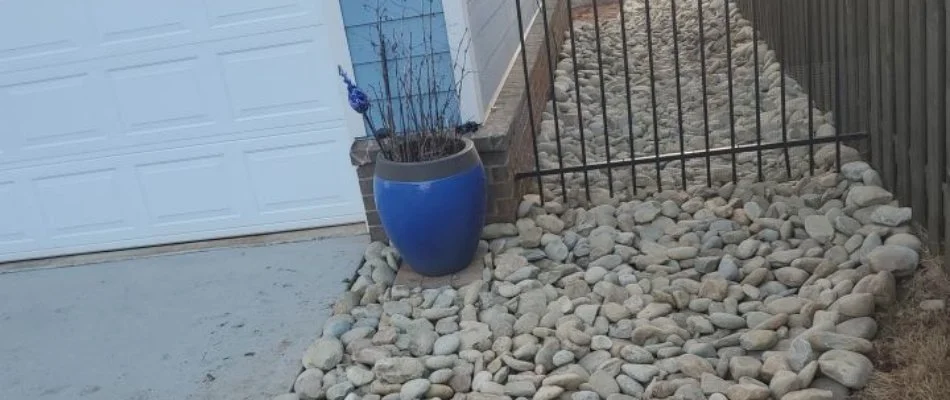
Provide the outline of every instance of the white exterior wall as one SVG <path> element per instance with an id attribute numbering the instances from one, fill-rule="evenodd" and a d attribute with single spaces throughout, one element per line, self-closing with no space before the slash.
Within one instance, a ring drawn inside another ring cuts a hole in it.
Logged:
<path id="1" fill-rule="evenodd" d="M 462 82 L 461 116 L 463 120 L 483 121 L 487 116 L 500 90 L 509 71 L 521 73 L 521 67 L 512 65 L 520 51 L 519 30 L 517 20 L 516 2 L 512 0 L 443 0 L 443 5 L 450 44 L 456 64 L 456 79 L 460 78 L 464 59 L 465 76 Z M 522 0 L 521 5 L 524 30 L 528 30 L 537 15 L 539 8 L 538 0 Z"/>

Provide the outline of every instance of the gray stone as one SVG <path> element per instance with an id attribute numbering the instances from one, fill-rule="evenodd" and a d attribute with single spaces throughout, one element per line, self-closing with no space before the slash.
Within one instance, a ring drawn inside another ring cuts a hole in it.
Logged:
<path id="1" fill-rule="evenodd" d="M 630 310 L 623 306 L 619 304 L 615 303 L 605 303 L 601 308 L 600 313 L 606 317 L 609 321 L 613 322 L 617 322 L 621 320 L 629 318 L 631 314 Z"/>
<path id="2" fill-rule="evenodd" d="M 773 272 L 777 281 L 785 285 L 791 287 L 800 287 L 807 281 L 810 275 L 807 271 L 792 267 L 785 267 L 777 269 Z"/>
<path id="3" fill-rule="evenodd" d="M 875 205 L 880 205 L 889 203 L 893 199 L 893 195 L 889 192 L 882 188 L 877 186 L 857 186 L 850 189 L 846 198 L 846 205 L 850 206 L 865 207 Z"/>
<path id="4" fill-rule="evenodd" d="M 791 370 L 791 368 L 788 364 L 786 353 L 782 352 L 780 353 L 776 353 L 765 357 L 761 371 L 761 376 L 766 380 L 771 379 L 778 371 L 787 370 Z"/>
<path id="5" fill-rule="evenodd" d="M 868 358 L 858 353 L 842 350 L 830 350 L 822 355 L 818 360 L 819 366 L 822 374 L 852 389 L 861 389 L 867 384 L 873 371 L 873 365 Z"/>
<path id="6" fill-rule="evenodd" d="M 811 345 L 805 336 L 800 336 L 792 340 L 788 352 L 787 358 L 789 366 L 795 371 L 800 371 L 808 364 L 817 359 L 817 355 Z"/>
<path id="7" fill-rule="evenodd" d="M 329 387 L 326 392 L 326 400 L 341 400 L 345 398 L 354 388 L 352 384 L 348 381 L 343 381 L 345 382 L 340 382 Z"/>
<path id="8" fill-rule="evenodd" d="M 422 398 L 425 393 L 429 390 L 431 383 L 426 379 L 413 379 L 403 384 L 399 394 L 400 396 L 400 400 L 413 400 Z"/>
<path id="9" fill-rule="evenodd" d="M 745 383 L 743 384 L 738 384 L 730 386 L 726 393 L 729 400 L 764 400 L 768 399 L 771 393 L 767 387 L 765 387 L 750 383 Z"/>
<path id="10" fill-rule="evenodd" d="M 810 215 L 804 218 L 804 223 L 805 229 L 809 236 L 821 243 L 827 243 L 835 236 L 835 230 L 828 218 L 823 215 Z"/>
<path id="11" fill-rule="evenodd" d="M 327 319 L 323 329 L 323 336 L 328 337 L 333 337 L 338 338 L 351 329 L 354 322 L 353 316 L 346 314 L 342 315 L 335 315 Z"/>
<path id="12" fill-rule="evenodd" d="M 423 377 L 426 369 L 422 362 L 419 359 L 410 357 L 393 357 L 379 360 L 372 369 L 377 378 L 387 383 L 401 384 L 413 379 L 417 379 Z"/>
<path id="13" fill-rule="evenodd" d="M 530 381 L 510 381 L 505 385 L 504 390 L 505 394 L 514 397 L 531 397 L 536 393 L 537 389 L 535 386 L 535 384 Z"/>
<path id="14" fill-rule="evenodd" d="M 863 161 L 856 161 L 845 164 L 841 166 L 841 174 L 846 178 L 852 181 L 857 182 L 863 182 L 863 176 L 865 172 L 871 169 L 870 165 Z"/>
<path id="15" fill-rule="evenodd" d="M 878 325 L 872 317 L 861 317 L 847 320 L 837 325 L 835 331 L 840 334 L 871 340 L 875 337 L 878 330 Z"/>
<path id="16" fill-rule="evenodd" d="M 453 389 L 449 386 L 442 384 L 437 384 L 433 383 L 428 390 L 424 395 L 425 398 L 430 399 L 436 398 L 443 399 L 450 399 L 455 393 Z M 367 400 L 364 396 L 363 400 Z"/>
<path id="17" fill-rule="evenodd" d="M 828 390 L 811 388 L 802 390 L 791 392 L 782 397 L 781 400 L 836 400 L 834 393 Z"/>
<path id="18" fill-rule="evenodd" d="M 486 240 L 491 240 L 506 237 L 518 236 L 518 229 L 514 224 L 508 223 L 499 223 L 497 224 L 492 224 L 486 225 L 483 229 L 481 237 Z"/>
<path id="19" fill-rule="evenodd" d="M 357 387 L 362 386 L 371 382 L 372 382 L 375 377 L 374 373 L 368 369 L 362 366 L 356 365 L 358 366 L 352 366 L 346 369 L 346 376 L 353 385 Z"/>
<path id="20" fill-rule="evenodd" d="M 643 319 L 648 319 L 648 320 L 664 316 L 669 314 L 673 311 L 672 305 L 664 303 L 650 303 L 646 307 L 637 314 L 637 317 Z"/>
<path id="21" fill-rule="evenodd" d="M 516 271 L 524 267 L 528 266 L 528 260 L 522 256 L 506 253 L 495 258 L 494 263 L 495 268 L 494 275 L 496 279 L 504 280 Z"/>
<path id="22" fill-rule="evenodd" d="M 575 354 L 573 352 L 566 350 L 559 350 L 554 354 L 552 359 L 554 366 L 558 367 L 574 362 L 575 358 Z"/>
<path id="23" fill-rule="evenodd" d="M 725 299 L 728 294 L 729 284 L 727 280 L 714 276 L 711 278 L 703 281 L 700 287 L 698 295 L 704 298 L 708 298 L 714 301 L 721 301 Z"/>
<path id="24" fill-rule="evenodd" d="M 656 367 L 652 365 L 638 364 L 623 364 L 622 369 L 623 373 L 643 383 L 648 383 L 656 376 L 660 374 L 660 370 Z"/>
<path id="25" fill-rule="evenodd" d="M 695 247 L 674 247 L 676 248 L 671 248 L 667 251 L 667 255 L 670 259 L 675 260 L 684 260 L 694 258 L 698 255 L 699 249 Z"/>
<path id="26" fill-rule="evenodd" d="M 696 355 L 701 357 L 708 358 L 717 358 L 717 352 L 715 346 L 711 343 L 687 342 L 683 349 L 687 353 Z"/>
<path id="27" fill-rule="evenodd" d="M 535 217 L 535 222 L 537 226 L 541 227 L 545 231 L 557 235 L 561 234 L 565 227 L 565 223 L 561 219 L 554 215 L 546 214 Z"/>
<path id="28" fill-rule="evenodd" d="M 323 384 L 324 373 L 318 369 L 307 369 L 300 374 L 296 379 L 293 387 L 295 392 L 303 399 L 318 399 L 324 395 Z M 372 375 L 370 379 L 372 380 Z"/>
<path id="29" fill-rule="evenodd" d="M 774 300 L 766 304 L 767 311 L 772 314 L 794 314 L 799 312 L 802 308 L 804 304 L 804 300 L 798 297 L 793 296 L 791 297 L 785 297 Z"/>
<path id="30" fill-rule="evenodd" d="M 552 400 L 558 397 L 564 392 L 564 388 L 557 386 L 542 386 L 535 394 L 532 399 L 535 400 Z"/>
<path id="31" fill-rule="evenodd" d="M 410 336 L 409 350 L 413 356 L 420 357 L 432 354 L 434 344 L 438 338 L 438 334 L 433 331 L 420 329 L 412 333 Z"/>
<path id="32" fill-rule="evenodd" d="M 530 312 L 523 315 L 517 319 L 513 327 L 516 334 L 529 334 L 534 328 L 538 326 L 540 319 L 539 315 L 532 312 Z"/>
<path id="33" fill-rule="evenodd" d="M 570 250 L 566 244 L 559 240 L 550 242 L 544 245 L 544 251 L 546 256 L 552 260 L 559 262 L 565 261 L 568 258 Z"/>
<path id="34" fill-rule="evenodd" d="M 543 388 L 545 386 L 554 386 L 572 390 L 576 389 L 580 385 L 589 379 L 585 377 L 574 373 L 564 373 L 560 374 L 550 375 L 542 381 Z"/>
<path id="35" fill-rule="evenodd" d="M 632 396 L 638 398 L 642 396 L 644 392 L 644 387 L 634 379 L 628 376 L 624 375 L 620 375 L 616 377 L 616 381 L 619 386 L 621 392 L 627 395 Z"/>
<path id="36" fill-rule="evenodd" d="M 608 272 L 608 270 L 602 267 L 598 266 L 591 266 L 584 274 L 584 280 L 589 284 L 593 284 L 599 282 Z"/>
<path id="37" fill-rule="evenodd" d="M 718 265 L 717 271 L 719 275 L 728 280 L 733 281 L 738 281 L 740 276 L 739 273 L 739 268 L 735 261 L 732 257 L 726 256 L 721 259 Z"/>
<path id="38" fill-rule="evenodd" d="M 799 249 L 794 249 L 792 250 L 786 250 L 773 252 L 773 253 L 768 255 L 766 258 L 769 262 L 776 265 L 787 266 L 791 264 L 794 260 L 804 257 L 804 252 Z"/>
<path id="39" fill-rule="evenodd" d="M 445 369 L 440 369 L 432 372 L 429 376 L 429 381 L 435 384 L 443 384 L 448 383 L 451 379 L 453 375 L 453 370 L 447 368 Z"/>
<path id="40" fill-rule="evenodd" d="M 780 399 L 788 393 L 802 388 L 799 381 L 798 376 L 796 373 L 789 371 L 778 371 L 769 383 L 769 387 L 772 393 L 773 398 Z"/>
<path id="41" fill-rule="evenodd" d="M 775 331 L 767 330 L 751 330 L 744 333 L 740 336 L 740 344 L 743 349 L 751 351 L 761 351 L 770 349 L 777 343 L 779 338 L 777 333 Z"/>
<path id="42" fill-rule="evenodd" d="M 818 372 L 819 367 L 817 361 L 812 361 L 805 366 L 802 370 L 798 372 L 798 376 L 802 387 L 806 387 L 810 386 Z"/>
<path id="43" fill-rule="evenodd" d="M 433 345 L 433 349 L 432 353 L 435 355 L 446 355 L 456 353 L 460 346 L 460 339 L 459 335 L 447 335 L 438 338 Z"/>
<path id="44" fill-rule="evenodd" d="M 600 400 L 599 396 L 596 392 L 590 391 L 578 391 L 571 394 L 571 400 Z"/>
<path id="45" fill-rule="evenodd" d="M 894 245 L 903 246 L 911 249 L 918 253 L 921 250 L 922 246 L 920 239 L 913 235 L 905 233 L 898 233 L 888 237 L 884 242 L 884 244 L 889 245 Z"/>
<path id="46" fill-rule="evenodd" d="M 705 274 L 713 272 L 717 270 L 720 263 L 721 257 L 709 256 L 704 257 L 700 257 L 695 260 L 693 268 L 698 272 L 702 274 Z"/>
<path id="47" fill-rule="evenodd" d="M 327 371 L 333 368 L 342 361 L 343 355 L 343 345 L 340 340 L 332 337 L 326 337 L 317 340 L 308 347 L 303 357 L 303 364 L 305 368 L 316 368 Z"/>
<path id="48" fill-rule="evenodd" d="M 591 346 L 591 350 L 608 350 L 612 348 L 612 342 L 610 338 L 606 336 L 602 335 L 596 335 L 592 337 Z"/>
<path id="49" fill-rule="evenodd" d="M 612 374 L 605 370 L 601 370 L 591 374 L 589 382 L 593 390 L 603 398 L 605 398 L 615 393 L 620 393 L 620 386 Z"/>
<path id="50" fill-rule="evenodd" d="M 874 312 L 875 304 L 873 295 L 869 293 L 852 293 L 839 298 L 832 306 L 832 309 L 838 311 L 841 315 L 853 318 L 871 316 Z"/>
<path id="51" fill-rule="evenodd" d="M 873 344 L 868 340 L 856 337 L 825 331 L 816 331 L 809 335 L 808 339 L 813 348 L 820 352 L 834 349 L 841 350 L 846 350 L 865 354 L 873 351 Z"/>
<path id="52" fill-rule="evenodd" d="M 910 248 L 898 245 L 884 245 L 871 250 L 867 256 L 868 264 L 874 272 L 887 271 L 891 272 L 896 277 L 903 277 L 911 275 L 916 269 L 919 262 L 919 257 L 918 253 Z"/>
<path id="53" fill-rule="evenodd" d="M 734 330 L 746 327 L 746 320 L 736 315 L 718 312 L 711 314 L 709 318 L 712 324 L 720 328 Z"/>
<path id="54" fill-rule="evenodd" d="M 684 354 L 677 357 L 676 361 L 680 371 L 688 376 L 696 379 L 700 379 L 703 373 L 715 373 L 713 366 L 705 359 L 695 355 L 689 354 Z"/>
<path id="55" fill-rule="evenodd" d="M 912 219 L 912 210 L 908 207 L 903 207 L 901 208 L 887 205 L 883 205 L 878 207 L 871 213 L 870 218 L 871 221 L 878 224 L 893 227 L 900 226 L 908 222 Z"/>
<path id="56" fill-rule="evenodd" d="M 653 221 L 662 211 L 661 207 L 653 202 L 645 202 L 640 204 L 633 209 L 633 213 L 634 221 L 640 224 L 645 224 Z"/>
<path id="57" fill-rule="evenodd" d="M 465 362 L 461 362 L 452 368 L 452 377 L 449 381 L 449 386 L 457 393 L 463 393 L 471 390 L 474 368 L 472 364 Z"/>
<path id="58" fill-rule="evenodd" d="M 706 373 L 701 376 L 701 389 L 707 395 L 715 393 L 726 393 L 729 387 L 735 383 L 733 382 L 725 380 L 714 374 Z"/>
<path id="59" fill-rule="evenodd" d="M 756 378 L 758 377 L 762 367 L 762 363 L 755 358 L 746 356 L 739 356 L 733 357 L 729 360 L 729 370 L 733 379 L 738 379 L 742 377 L 747 377 Z"/>
<path id="60" fill-rule="evenodd" d="M 578 364 L 581 367 L 589 373 L 592 373 L 597 370 L 600 366 L 612 358 L 610 352 L 604 351 L 592 351 L 585 356 L 581 358 Z"/>
<path id="61" fill-rule="evenodd" d="M 621 348 L 620 354 L 623 359 L 631 363 L 638 364 L 645 364 L 652 363 L 655 359 L 651 352 L 639 346 L 633 345 L 628 345 Z"/>
<path id="62" fill-rule="evenodd" d="M 834 380 L 827 377 L 820 377 L 812 381 L 811 388 L 829 391 L 833 393 L 833 399 L 838 400 L 844 400 L 850 398 L 850 389 Z"/>
<path id="63" fill-rule="evenodd" d="M 529 313 L 533 313 L 537 315 L 542 315 L 545 313 L 547 306 L 547 297 L 544 291 L 540 289 L 535 289 L 522 294 L 519 296 L 518 309 L 518 315 L 523 315 Z"/>

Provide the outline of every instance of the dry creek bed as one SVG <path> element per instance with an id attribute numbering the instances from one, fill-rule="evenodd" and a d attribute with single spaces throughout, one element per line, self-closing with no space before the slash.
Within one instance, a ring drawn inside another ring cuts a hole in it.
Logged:
<path id="1" fill-rule="evenodd" d="M 728 184 L 716 189 L 696 185 L 685 191 L 664 191 L 641 201 L 608 200 L 589 209 L 565 207 L 552 201 L 541 206 L 533 195 L 522 201 L 518 223 L 489 225 L 484 229 L 478 261 L 484 266 L 482 279 L 460 288 L 422 289 L 393 285 L 399 254 L 382 243 L 371 243 L 353 286 L 337 303 L 321 334 L 302 356 L 303 371 L 297 379 L 294 392 L 278 399 L 378 400 L 395 398 L 581 400 L 674 399 L 776 399 L 793 400 L 842 399 L 866 385 L 874 368 L 867 356 L 878 328 L 873 312 L 895 301 L 896 281 L 915 273 L 922 243 L 908 231 L 911 209 L 899 207 L 868 164 L 858 161 L 846 164 L 841 171 L 784 183 Z"/>

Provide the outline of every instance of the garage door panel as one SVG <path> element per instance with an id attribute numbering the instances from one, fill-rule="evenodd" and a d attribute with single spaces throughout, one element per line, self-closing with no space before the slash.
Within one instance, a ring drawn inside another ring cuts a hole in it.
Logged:
<path id="1" fill-rule="evenodd" d="M 328 134 L 342 127 L 329 125 L 320 129 L 282 136 L 275 140 L 242 151 L 243 164 L 246 168 L 256 213 L 267 218 L 285 218 L 289 215 L 304 216 L 310 214 L 318 214 L 359 216 L 355 221 L 361 221 L 363 217 L 362 203 L 359 196 L 357 175 L 352 168 L 338 168 L 349 160 L 349 141 Z M 301 178 L 293 183 L 274 179 L 275 176 L 297 176 Z"/>
<path id="2" fill-rule="evenodd" d="M 29 231 L 31 210 L 24 198 L 24 191 L 18 189 L 18 182 L 10 180 L 5 181 L 0 178 L 0 249 L 4 246 L 23 246 L 32 241 Z"/>
<path id="3" fill-rule="evenodd" d="M 0 67 L 7 63 L 32 61 L 37 58 L 54 55 L 63 56 L 76 55 L 89 45 L 88 24 L 84 16 L 83 2 L 79 0 L 11 0 L 0 2 Z M 23 21 L 37 21 L 38 23 L 24 24 Z"/>
<path id="4" fill-rule="evenodd" d="M 205 73 L 196 55 L 191 57 L 154 60 L 146 63 L 122 67 L 108 71 L 108 77 L 115 95 L 123 133 L 127 135 L 156 134 L 160 135 L 166 131 L 174 130 L 203 128 L 215 123 L 216 116 L 212 108 L 217 99 L 213 95 L 214 90 L 207 85 L 207 81 L 201 78 Z M 133 138 L 127 143 L 131 145 L 139 144 L 140 140 Z M 153 140 L 168 140 L 167 136 L 162 135 Z"/>
<path id="5" fill-rule="evenodd" d="M 168 40 L 176 36 L 190 36 L 200 30 L 203 23 L 200 17 L 200 3 L 192 0 L 135 1 L 123 0 L 87 0 L 87 12 L 91 17 L 98 36 L 98 43 L 103 45 L 150 40 Z"/>
<path id="6" fill-rule="evenodd" d="M 205 0 L 213 29 L 221 29 L 237 25 L 258 24 L 266 24 L 270 21 L 304 16 L 314 11 L 313 2 L 296 0 L 272 0 L 268 1 L 252 0 Z"/>
<path id="7" fill-rule="evenodd" d="M 241 196 L 234 192 L 238 186 L 231 180 L 225 155 L 219 153 L 179 159 L 167 160 L 156 163 L 142 164 L 135 167 L 151 225 L 157 226 L 199 223 L 220 219 L 240 218 L 235 202 Z"/>
<path id="8" fill-rule="evenodd" d="M 108 115 L 101 105 L 106 100 L 98 89 L 102 80 L 87 73 L 58 69 L 19 75 L 15 77 L 0 77 L 0 128 L 7 140 L 3 144 L 10 152 L 3 161 L 14 161 L 29 153 L 47 153 L 50 149 L 59 148 L 61 152 L 77 151 L 76 145 L 95 146 L 100 146 L 109 139 Z"/>
<path id="9" fill-rule="evenodd" d="M 255 40 L 229 44 L 218 56 L 229 93 L 231 110 L 236 121 L 242 125 L 251 126 L 267 122 L 258 120 L 278 118 L 306 119 L 312 121 L 339 120 L 341 106 L 328 100 L 339 100 L 331 94 L 337 91 L 328 91 L 328 78 L 334 76 L 326 60 L 327 44 L 321 44 L 312 39 L 301 41 L 299 36 L 285 35 L 270 35 L 260 37 Z M 313 30 L 314 38 L 318 37 L 319 31 Z"/>
<path id="10" fill-rule="evenodd" d="M 260 213 L 269 214 L 313 210 L 321 208 L 345 206 L 350 199 L 342 196 L 337 182 L 342 178 L 336 174 L 320 173 L 320 171 L 332 171 L 339 162 L 339 146 L 332 142 L 313 142 L 309 143 L 298 143 L 288 146 L 255 150 L 245 154 L 247 167 L 255 195 L 255 204 Z M 287 185 L 273 180 L 272 176 L 278 176 L 290 171 L 308 171 L 306 178 L 299 185 Z"/>
<path id="11" fill-rule="evenodd" d="M 133 229 L 125 206 L 128 200 L 122 190 L 115 168 L 89 170 L 37 177 L 33 181 L 35 198 L 39 199 L 39 209 L 49 236 L 53 238 L 70 238 L 78 236 L 95 235 Z"/>
<path id="12" fill-rule="evenodd" d="M 92 0 L 5 0 L 0 3 L 0 72 L 11 72 L 43 66 L 52 66 L 178 47 L 235 39 L 286 30 L 318 26 L 324 18 L 322 1 L 302 0 Z"/>

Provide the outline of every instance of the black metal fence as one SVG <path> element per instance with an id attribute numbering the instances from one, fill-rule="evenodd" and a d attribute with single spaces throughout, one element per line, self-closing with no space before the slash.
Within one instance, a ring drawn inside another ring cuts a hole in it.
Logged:
<path id="1" fill-rule="evenodd" d="M 814 18 L 823 8 L 849 0 L 640 0 L 594 1 L 583 8 L 575 8 L 572 0 L 514 0 L 513 5 L 521 17 L 521 1 L 539 1 L 540 10 L 533 28 L 519 23 L 522 54 L 520 68 L 525 78 L 535 168 L 517 174 L 518 179 L 533 179 L 542 199 L 583 202 L 599 195 L 627 197 L 669 189 L 747 181 L 788 180 L 839 167 L 856 156 L 855 150 L 842 148 L 847 144 L 866 151 L 867 125 L 856 120 L 854 102 L 869 78 L 846 68 L 868 58 L 868 46 L 836 39 L 847 26 L 868 22 L 855 13 L 836 13 L 824 19 Z M 573 11 L 564 44 L 545 36 L 545 53 L 558 55 L 548 58 L 546 98 L 533 98 L 524 40 L 529 28 L 549 32 L 548 17 L 559 6 Z M 534 102 L 547 102 L 541 115 L 532 112 Z"/>

